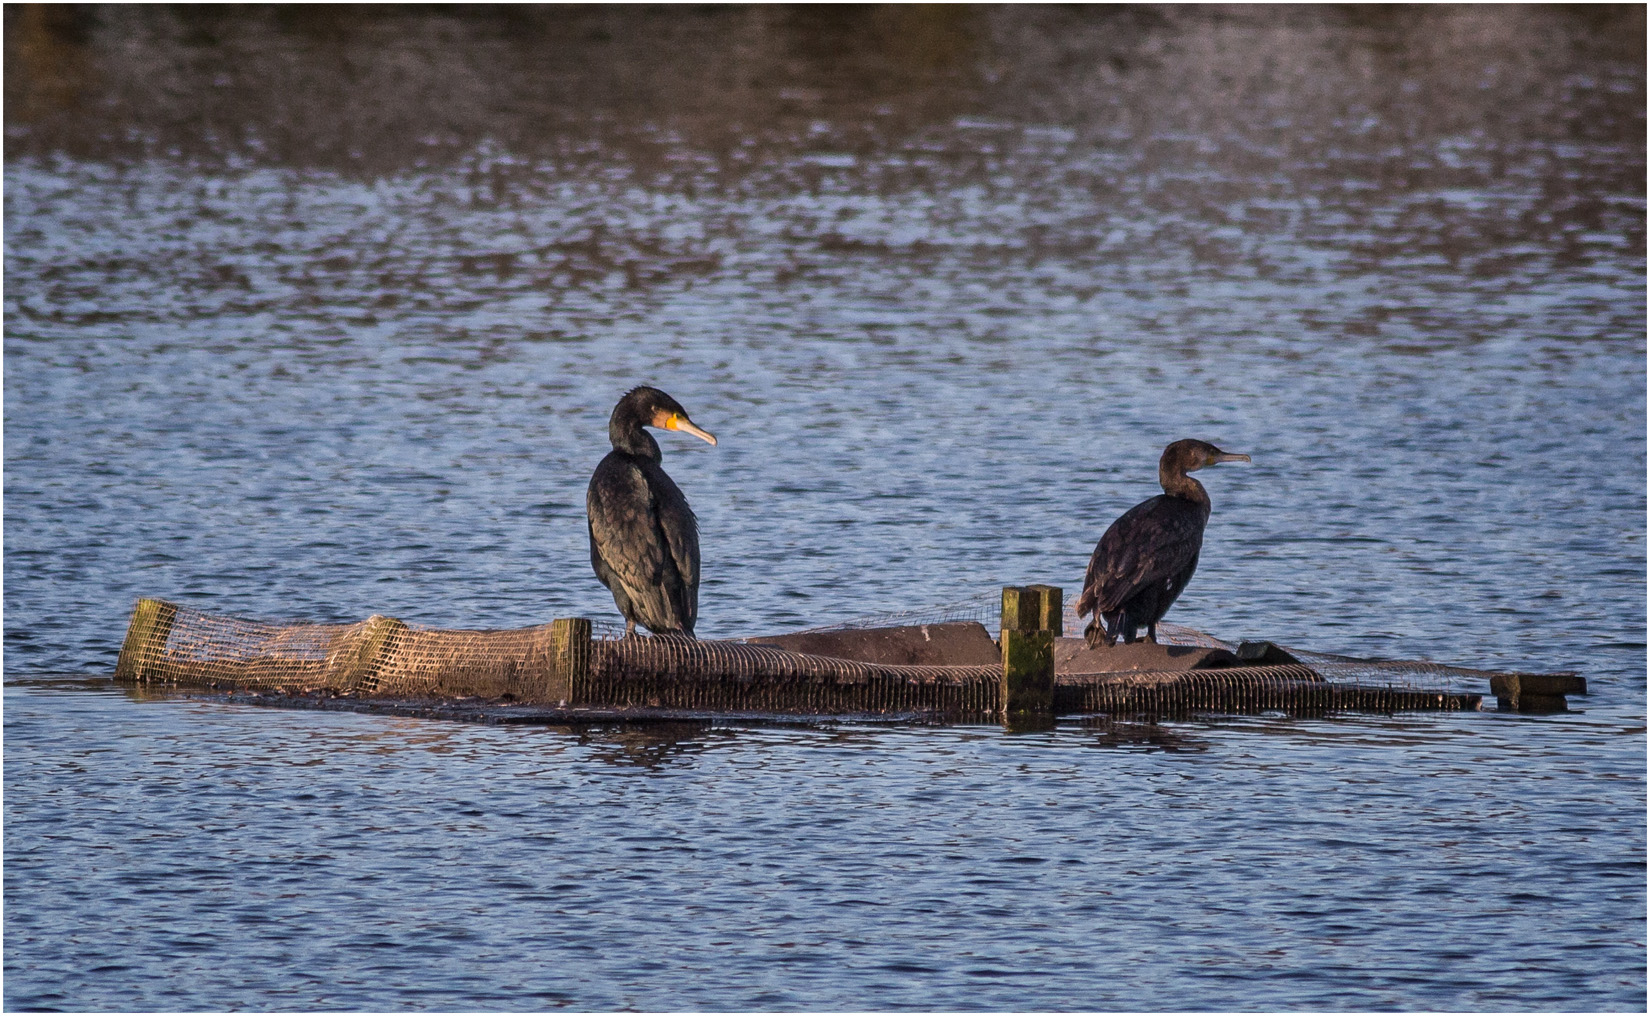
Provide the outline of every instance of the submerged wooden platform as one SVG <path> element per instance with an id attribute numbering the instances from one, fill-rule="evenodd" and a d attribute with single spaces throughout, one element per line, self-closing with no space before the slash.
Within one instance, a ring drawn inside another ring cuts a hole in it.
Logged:
<path id="1" fill-rule="evenodd" d="M 1585 682 L 1573 675 L 1503 674 L 1400 661 L 1370 661 L 1287 651 L 1271 643 L 1094 647 L 1064 635 L 1062 595 L 1056 586 L 1005 587 L 996 638 L 978 620 L 812 631 L 728 641 L 667 637 L 594 638 L 589 620 L 565 619 L 535 628 L 500 631 L 430 630 L 380 616 L 354 625 L 274 625 L 208 614 L 156 600 L 140 600 L 129 627 L 115 678 L 140 687 L 173 689 L 261 705 L 362 711 L 503 723 L 564 724 L 713 719 L 788 722 L 837 717 L 892 722 L 996 722 L 1032 728 L 1060 716 L 1086 714 L 1176 716 L 1198 713 L 1328 713 L 1476 710 L 1491 689 L 1505 708 L 1539 712 L 1566 708 L 1564 695 L 1585 693 Z"/>

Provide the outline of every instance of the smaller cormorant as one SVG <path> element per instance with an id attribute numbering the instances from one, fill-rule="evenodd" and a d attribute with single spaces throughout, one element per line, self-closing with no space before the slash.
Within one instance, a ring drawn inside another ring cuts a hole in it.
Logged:
<path id="1" fill-rule="evenodd" d="M 1092 556 L 1077 605 L 1079 618 L 1093 611 L 1096 616 L 1084 632 L 1089 644 L 1114 645 L 1120 634 L 1126 643 L 1132 643 L 1140 626 L 1147 629 L 1147 640 L 1156 643 L 1156 626 L 1194 574 L 1212 504 L 1202 484 L 1186 474 L 1219 462 L 1250 461 L 1249 455 L 1226 453 L 1204 441 L 1185 439 L 1168 444 L 1160 459 L 1159 479 L 1165 493 L 1138 504 L 1116 520 L 1100 539 Z"/>
<path id="2" fill-rule="evenodd" d="M 594 471 L 587 493 L 587 511 L 592 565 L 598 578 L 609 589 L 626 622 L 627 636 L 640 624 L 654 634 L 681 633 L 692 637 L 696 620 L 700 561 L 696 518 L 682 492 L 661 467 L 661 449 L 644 427 L 686 432 L 715 446 L 717 438 L 693 424 L 684 408 L 669 395 L 657 389 L 641 385 L 621 397 L 610 418 L 609 431 L 612 449 Z"/>

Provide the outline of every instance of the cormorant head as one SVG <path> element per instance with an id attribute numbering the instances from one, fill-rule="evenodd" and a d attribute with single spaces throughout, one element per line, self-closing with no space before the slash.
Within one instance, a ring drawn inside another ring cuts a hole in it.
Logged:
<path id="1" fill-rule="evenodd" d="M 646 386 L 638 386 L 625 394 L 616 405 L 610 420 L 610 432 L 614 438 L 615 447 L 619 446 L 619 435 L 646 426 L 691 434 L 714 446 L 718 443 L 714 436 L 694 424 L 683 407 L 668 394 L 658 389 Z"/>
<path id="2" fill-rule="evenodd" d="M 1160 460 L 1160 474 L 1166 475 L 1183 474 L 1222 462 L 1249 462 L 1251 457 L 1246 454 L 1225 453 L 1210 443 L 1193 439 L 1181 439 L 1167 446 Z"/>

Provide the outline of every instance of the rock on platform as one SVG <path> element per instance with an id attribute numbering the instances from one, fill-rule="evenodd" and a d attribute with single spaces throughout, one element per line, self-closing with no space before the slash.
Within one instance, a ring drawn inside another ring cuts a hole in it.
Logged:
<path id="1" fill-rule="evenodd" d="M 1001 651 L 984 626 L 977 622 L 954 622 L 886 628 L 833 630 L 751 638 L 747 642 L 773 646 L 798 653 L 886 665 L 1001 665 Z"/>
<path id="2" fill-rule="evenodd" d="M 1083 638 L 1058 638 L 1055 643 L 1054 656 L 1056 674 L 1117 673 L 1146 671 L 1157 672 L 1174 672 L 1242 666 L 1243 662 L 1234 654 L 1224 649 L 1202 647 L 1165 645 L 1147 642 L 1123 643 L 1108 647 L 1103 645 L 1090 647 Z"/>

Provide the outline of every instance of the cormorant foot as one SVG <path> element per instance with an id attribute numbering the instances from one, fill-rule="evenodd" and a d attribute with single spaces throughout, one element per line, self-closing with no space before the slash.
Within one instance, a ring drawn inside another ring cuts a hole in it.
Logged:
<path id="1" fill-rule="evenodd" d="M 1106 629 L 1102 621 L 1098 617 L 1085 628 L 1084 635 L 1086 643 L 1090 648 L 1097 648 L 1101 646 L 1110 647 L 1115 645 L 1115 636 Z"/>

